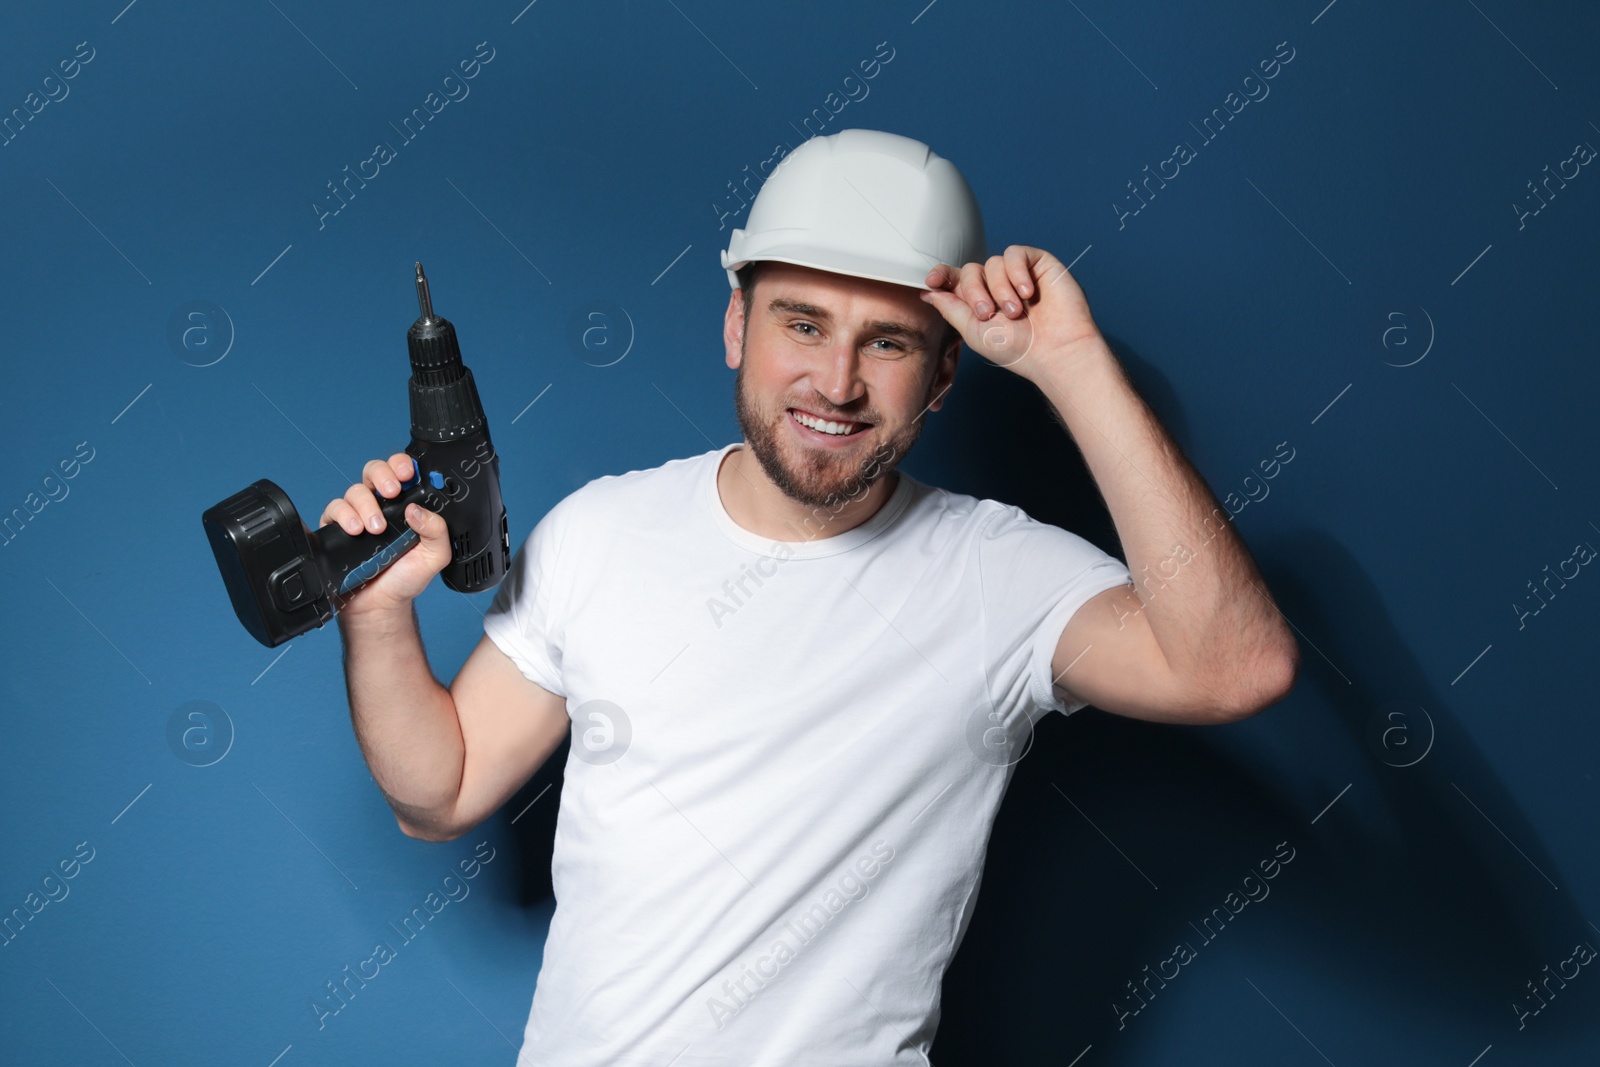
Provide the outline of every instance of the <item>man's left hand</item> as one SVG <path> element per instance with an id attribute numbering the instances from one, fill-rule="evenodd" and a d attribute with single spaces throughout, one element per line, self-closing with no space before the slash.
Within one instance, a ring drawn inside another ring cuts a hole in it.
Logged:
<path id="1" fill-rule="evenodd" d="M 1002 255 L 991 256 L 985 263 L 970 262 L 959 268 L 942 263 L 931 269 L 925 279 L 931 290 L 920 293 L 922 299 L 935 307 L 961 334 L 966 344 L 980 355 L 1027 378 L 1057 360 L 1070 359 L 1073 353 L 1103 338 L 1091 316 L 1085 296 L 1065 266 L 1049 252 L 1027 245 L 1010 245 Z"/>

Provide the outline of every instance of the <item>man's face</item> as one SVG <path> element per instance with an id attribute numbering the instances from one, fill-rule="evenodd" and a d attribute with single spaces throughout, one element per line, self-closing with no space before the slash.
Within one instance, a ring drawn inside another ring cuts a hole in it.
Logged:
<path id="1" fill-rule="evenodd" d="M 831 506 L 856 496 L 898 464 L 919 436 L 927 410 L 938 410 L 955 374 L 959 343 L 939 351 L 945 320 L 910 287 L 850 277 L 784 263 L 762 262 L 749 318 L 745 321 L 741 291 L 733 292 L 725 320 L 726 365 L 736 370 L 736 410 L 743 435 L 769 479 L 790 498 L 810 506 Z M 831 434 L 823 423 L 831 421 L 846 432 Z"/>

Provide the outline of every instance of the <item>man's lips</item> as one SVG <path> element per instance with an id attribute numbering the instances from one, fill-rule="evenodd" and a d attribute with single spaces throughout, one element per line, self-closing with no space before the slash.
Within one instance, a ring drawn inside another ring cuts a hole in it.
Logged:
<path id="1" fill-rule="evenodd" d="M 840 440 L 859 435 L 872 425 L 864 421 L 825 417 L 805 409 L 787 408 L 791 420 L 798 427 L 818 437 Z M 837 426 L 848 427 L 844 433 L 835 433 L 806 425 L 800 417 L 802 415 L 820 424 L 831 423 Z"/>

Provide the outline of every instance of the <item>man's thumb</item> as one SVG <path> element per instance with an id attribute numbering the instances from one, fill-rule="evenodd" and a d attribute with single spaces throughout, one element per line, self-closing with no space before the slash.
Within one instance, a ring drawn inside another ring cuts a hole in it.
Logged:
<path id="1" fill-rule="evenodd" d="M 975 321 L 975 315 L 965 301 L 951 293 L 940 290 L 930 290 L 919 293 L 919 297 L 926 303 L 931 305 L 970 342 L 968 336 L 970 328 Z"/>
<path id="2" fill-rule="evenodd" d="M 444 537 L 444 522 L 442 516 L 413 502 L 406 508 L 405 517 L 408 524 L 427 542 Z"/>

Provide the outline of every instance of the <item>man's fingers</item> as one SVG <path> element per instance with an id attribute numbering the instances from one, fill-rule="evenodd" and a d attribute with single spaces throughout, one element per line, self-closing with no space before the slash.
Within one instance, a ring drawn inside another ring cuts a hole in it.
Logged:
<path id="1" fill-rule="evenodd" d="M 1003 254 L 992 256 L 983 262 L 969 262 L 958 267 L 941 263 L 930 270 L 926 280 L 932 292 L 952 295 L 971 309 L 971 318 L 978 322 L 987 322 L 1000 310 L 1008 321 L 1015 321 L 1025 316 L 1028 301 L 1038 301 L 1042 285 L 1066 271 L 1049 252 L 1027 245 L 1015 244 L 1007 247 Z M 943 311 L 953 306 L 943 301 L 928 300 Z M 954 323 L 955 315 L 947 311 L 945 317 Z"/>
<path id="2" fill-rule="evenodd" d="M 982 264 L 970 261 L 961 268 L 961 279 L 955 290 L 955 295 L 966 301 L 973 309 L 980 320 L 986 320 L 994 313 L 995 305 L 984 279 L 984 268 Z"/>
<path id="3" fill-rule="evenodd" d="M 959 280 L 959 269 L 940 262 L 930 269 L 925 279 L 930 288 L 936 290 L 944 290 L 954 285 Z"/>
<path id="4" fill-rule="evenodd" d="M 346 492 L 344 498 L 357 514 L 361 525 L 371 532 L 381 532 L 385 525 L 385 520 L 381 513 L 379 505 L 371 489 L 365 484 L 351 486 Z"/>
<path id="5" fill-rule="evenodd" d="M 985 264 L 984 273 L 988 289 L 993 295 L 998 305 L 1008 318 L 1016 319 L 1023 313 L 1022 299 L 1015 290 L 1012 279 L 1008 273 L 1008 260 L 1001 256 L 992 256 Z"/>
<path id="6" fill-rule="evenodd" d="M 1029 253 L 1039 251 L 1028 246 L 1012 245 L 1007 248 L 1004 254 L 1004 261 L 1007 274 L 1019 296 L 1025 300 L 1033 295 L 1033 261 L 1037 257 L 1031 257 Z"/>
<path id="7" fill-rule="evenodd" d="M 376 491 L 387 497 L 395 495 L 400 489 L 392 459 L 387 461 L 375 459 L 367 462 L 362 469 L 362 484 L 368 488 Z"/>
<path id="8" fill-rule="evenodd" d="M 334 522 L 338 523 L 344 531 L 352 536 L 362 533 L 362 519 L 351 505 L 342 499 L 335 499 L 326 507 L 319 521 L 319 528 Z"/>
<path id="9" fill-rule="evenodd" d="M 920 293 L 921 299 L 930 304 L 966 338 L 975 319 L 972 310 L 964 300 L 951 293 L 937 290 Z"/>
<path id="10" fill-rule="evenodd" d="M 402 482 L 410 479 L 415 474 L 414 460 L 406 453 L 402 451 L 390 456 L 389 464 L 393 472 Z"/>

